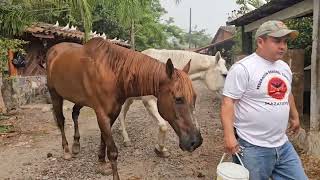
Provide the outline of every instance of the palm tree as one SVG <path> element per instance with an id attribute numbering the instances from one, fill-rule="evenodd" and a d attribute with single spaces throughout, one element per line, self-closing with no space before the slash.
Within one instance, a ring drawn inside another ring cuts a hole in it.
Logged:
<path id="1" fill-rule="evenodd" d="M 19 34 L 23 31 L 25 27 L 33 21 L 33 19 L 32 15 L 28 11 L 24 11 L 24 10 L 23 6 L 19 5 L 11 5 L 8 4 L 0 6 L 0 36 L 5 37 L 11 37 L 14 35 Z"/>
<path id="2" fill-rule="evenodd" d="M 23 32 L 24 28 L 37 18 L 37 10 L 41 10 L 41 5 L 46 5 L 49 3 L 54 3 L 56 7 L 62 9 L 68 3 L 69 10 L 75 14 L 78 14 L 81 18 L 82 22 L 85 32 L 85 40 L 88 40 L 89 32 L 92 27 L 92 14 L 93 8 L 98 2 L 106 4 L 108 6 L 114 6 L 118 8 L 117 14 L 120 18 L 122 23 L 130 27 L 130 33 L 132 46 L 134 47 L 134 30 L 135 24 L 142 16 L 146 7 L 151 4 L 153 0 L 11 0 L 1 4 L 0 9 L 0 35 L 7 37 L 16 34 Z M 182 0 L 174 0 L 177 5 Z M 40 9 L 33 9 L 37 4 Z"/>

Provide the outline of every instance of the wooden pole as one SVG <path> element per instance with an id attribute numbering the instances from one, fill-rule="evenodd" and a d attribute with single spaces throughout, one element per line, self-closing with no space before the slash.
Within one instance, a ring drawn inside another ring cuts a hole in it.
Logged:
<path id="1" fill-rule="evenodd" d="M 310 131 L 308 139 L 309 139 L 309 153 L 319 156 L 320 156 L 320 44 L 319 39 L 320 31 L 319 27 L 320 23 L 320 14 L 319 10 L 320 8 L 320 4 L 319 0 L 314 0 L 313 3 L 313 27 L 312 44 L 311 67 L 311 90 L 310 117 Z"/>
<path id="2" fill-rule="evenodd" d="M 191 9 L 190 7 L 189 21 L 189 43 L 188 41 L 189 45 L 189 48 L 191 48 L 191 35 L 192 31 L 190 30 L 192 30 L 191 25 Z"/>
<path id="3" fill-rule="evenodd" d="M 319 30 L 320 20 L 319 6 L 320 6 L 319 0 L 314 0 L 313 24 L 313 42 L 312 46 L 311 67 L 311 102 L 310 117 L 311 121 L 310 126 L 311 124 L 311 130 L 318 131 L 320 130 L 320 124 L 319 126 L 320 116 L 319 112 L 320 110 L 320 75 L 319 71 L 320 69 L 320 61 L 319 63 L 320 55 L 319 34 L 320 34 Z"/>

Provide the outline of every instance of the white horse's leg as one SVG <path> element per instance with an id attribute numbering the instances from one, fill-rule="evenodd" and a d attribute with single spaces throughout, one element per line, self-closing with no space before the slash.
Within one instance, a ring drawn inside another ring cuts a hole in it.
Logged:
<path id="1" fill-rule="evenodd" d="M 147 97 L 143 97 L 142 100 L 144 105 L 148 111 L 151 116 L 158 121 L 159 129 L 158 139 L 158 143 L 155 147 L 155 151 L 158 156 L 163 157 L 167 157 L 170 155 L 166 147 L 165 146 L 165 142 L 168 128 L 167 123 L 161 116 L 158 111 L 157 105 L 156 98 L 152 97 L 153 98 Z"/>
<path id="2" fill-rule="evenodd" d="M 129 146 L 131 141 L 126 130 L 125 120 L 126 116 L 127 113 L 129 109 L 131 104 L 133 103 L 133 99 L 128 98 L 123 105 L 120 113 L 118 118 L 120 121 L 120 130 L 122 131 L 123 141 L 124 139 L 124 144 L 125 146 Z"/>

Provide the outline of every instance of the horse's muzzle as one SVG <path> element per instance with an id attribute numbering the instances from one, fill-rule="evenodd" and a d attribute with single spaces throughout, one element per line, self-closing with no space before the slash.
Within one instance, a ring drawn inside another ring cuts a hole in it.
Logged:
<path id="1" fill-rule="evenodd" d="M 203 139 L 199 130 L 197 130 L 196 133 L 183 136 L 180 138 L 180 142 L 179 144 L 180 148 L 184 151 L 192 152 L 200 146 L 202 145 Z"/>

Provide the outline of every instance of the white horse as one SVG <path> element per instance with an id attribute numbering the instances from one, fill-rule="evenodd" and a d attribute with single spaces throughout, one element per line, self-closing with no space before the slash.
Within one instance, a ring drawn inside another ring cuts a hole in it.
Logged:
<path id="1" fill-rule="evenodd" d="M 172 61 L 175 67 L 181 70 L 185 64 L 191 59 L 191 63 L 189 72 L 189 76 L 191 80 L 195 80 L 199 79 L 204 81 L 209 90 L 217 92 L 223 88 L 225 77 L 228 71 L 225 65 L 225 60 L 221 57 L 220 52 L 217 52 L 215 56 L 204 55 L 193 52 L 180 50 L 167 50 L 148 49 L 142 52 L 143 53 L 156 59 L 162 62 L 166 62 L 169 57 Z M 167 131 L 167 125 L 166 121 L 160 115 L 157 108 L 157 99 L 153 96 L 144 96 L 138 97 L 128 98 L 122 107 L 119 117 L 121 126 L 120 127 L 124 141 L 125 146 L 130 145 L 130 140 L 127 133 L 126 129 L 125 120 L 127 112 L 130 106 L 134 100 L 141 100 L 151 116 L 158 121 L 159 128 L 159 132 L 158 143 L 155 148 L 155 152 L 162 157 L 167 157 L 170 155 L 166 147 L 165 149 L 165 142 Z M 199 129 L 197 120 L 196 124 Z"/>

